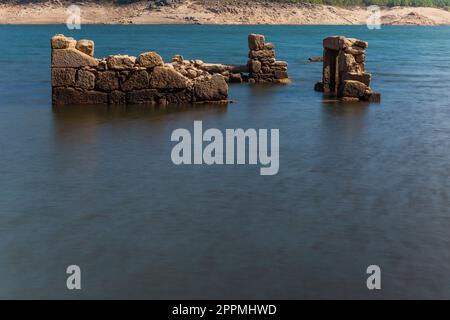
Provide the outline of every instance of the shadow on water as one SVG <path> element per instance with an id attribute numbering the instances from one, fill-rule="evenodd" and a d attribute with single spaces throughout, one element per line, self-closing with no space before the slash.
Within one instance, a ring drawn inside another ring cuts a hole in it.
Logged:
<path id="1" fill-rule="evenodd" d="M 156 143 L 157 138 L 166 139 L 165 135 L 171 135 L 167 132 L 196 120 L 211 118 L 221 118 L 228 111 L 227 104 L 194 104 L 161 106 L 141 104 L 133 105 L 87 105 L 53 106 L 53 112 L 54 138 L 61 144 L 80 144 L 84 143 L 93 144 L 99 143 L 99 139 L 113 140 L 127 137 L 130 132 L 137 132 L 132 135 L 137 142 L 143 134 L 147 137 L 147 143 L 151 141 Z M 103 132 L 108 132 L 105 136 L 101 136 Z"/>
<path id="2" fill-rule="evenodd" d="M 336 158 L 336 162 L 340 155 L 345 160 L 350 155 L 357 158 L 361 152 L 361 141 L 364 136 L 367 129 L 367 117 L 370 107 L 368 102 L 356 102 L 346 103 L 335 100 L 325 99 L 322 102 L 322 120 L 323 124 L 321 134 L 322 139 L 321 146 L 329 150 L 334 150 L 330 157 Z"/>
<path id="3" fill-rule="evenodd" d="M 66 117 L 72 120 L 78 118 L 86 118 L 95 117 L 99 119 L 118 118 L 131 118 L 139 117 L 152 119 L 153 118 L 157 118 L 163 115 L 194 111 L 211 111 L 219 113 L 226 112 L 228 104 L 223 104 L 206 103 L 202 104 L 169 105 L 166 106 L 143 104 L 111 105 L 81 105 L 59 106 L 53 106 L 52 108 L 54 116 L 61 119 Z"/>
<path id="4" fill-rule="evenodd" d="M 331 116 L 339 116 L 349 118 L 355 118 L 364 116 L 367 112 L 371 103 L 363 101 L 347 103 L 341 102 L 337 100 L 334 100 L 330 98 L 323 98 L 322 105 L 324 112 Z"/>
<path id="5" fill-rule="evenodd" d="M 280 92 L 286 89 L 287 84 L 282 84 L 264 83 L 256 83 L 258 84 L 254 84 L 248 85 L 249 89 L 249 95 L 256 97 L 254 98 L 264 99 L 267 97 L 271 97 L 275 94 Z"/>

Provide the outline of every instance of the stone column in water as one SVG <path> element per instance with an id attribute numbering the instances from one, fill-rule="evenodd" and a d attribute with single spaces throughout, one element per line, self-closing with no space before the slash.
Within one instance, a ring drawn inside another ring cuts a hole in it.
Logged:
<path id="1" fill-rule="evenodd" d="M 357 39 L 347 38 L 340 36 L 333 36 L 323 40 L 324 53 L 323 62 L 323 80 L 315 85 L 315 90 L 324 92 L 325 94 L 334 95 L 344 101 L 357 101 L 362 100 L 375 102 L 379 102 L 381 98 L 379 93 L 375 92 L 370 88 L 371 74 L 365 71 L 365 53 L 368 43 Z"/>
<path id="2" fill-rule="evenodd" d="M 287 68 L 288 64 L 284 61 L 276 61 L 275 56 L 275 49 L 273 43 L 266 43 L 264 35 L 256 34 L 251 34 L 248 36 L 249 58 L 248 62 L 249 76 L 248 83 L 289 83 Z"/>

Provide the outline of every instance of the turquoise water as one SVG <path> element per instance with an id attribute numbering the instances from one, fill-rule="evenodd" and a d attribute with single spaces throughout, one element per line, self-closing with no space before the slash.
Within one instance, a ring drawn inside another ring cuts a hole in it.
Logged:
<path id="1" fill-rule="evenodd" d="M 364 27 L 330 26 L 84 26 L 75 32 L 55 26 L 1 26 L 0 96 L 0 298 L 236 298 L 450 298 L 450 27 L 387 27 L 372 31 Z M 251 32 L 262 33 L 277 46 L 277 59 L 288 61 L 292 85 L 284 86 L 230 85 L 230 97 L 237 102 L 228 106 L 164 111 L 75 107 L 53 110 L 51 106 L 49 38 L 57 33 L 96 40 L 95 56 L 119 53 L 135 55 L 143 51 L 156 50 L 168 61 L 175 53 L 210 62 L 245 63 L 247 54 L 246 35 Z M 280 172 L 274 176 L 259 176 L 259 166 L 174 166 L 170 159 L 170 133 L 177 128 L 192 128 L 194 120 L 202 120 L 204 128 L 280 128 Z M 368 40 L 367 68 L 373 75 L 372 88 L 382 93 L 382 104 L 339 105 L 327 103 L 312 87 L 321 77 L 321 64 L 305 62 L 308 57 L 321 55 L 321 39 L 337 34 Z M 77 263 L 82 269 L 82 291 L 66 290 L 66 266 Z M 382 291 L 366 290 L 366 267 L 374 263 L 382 267 Z"/>

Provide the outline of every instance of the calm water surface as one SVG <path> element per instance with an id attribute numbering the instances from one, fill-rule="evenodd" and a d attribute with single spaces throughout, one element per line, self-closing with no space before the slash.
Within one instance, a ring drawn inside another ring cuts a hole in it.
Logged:
<path id="1" fill-rule="evenodd" d="M 450 298 L 450 27 L 387 27 L 375 31 L 363 27 L 277 26 L 111 26 L 101 25 L 70 32 L 63 26 L 0 26 L 2 44 L 0 64 L 0 298 L 361 298 Z M 264 33 L 277 47 L 277 59 L 288 61 L 293 84 L 286 86 L 230 85 L 230 97 L 238 102 L 227 107 L 204 107 L 174 111 L 158 111 L 75 107 L 53 110 L 51 104 L 49 39 L 56 32 L 96 41 L 96 57 L 118 53 L 136 55 L 143 51 L 156 50 L 168 61 L 176 53 L 210 62 L 246 63 L 246 35 L 251 32 Z M 174 166 L 170 159 L 170 133 L 178 127 L 192 130 L 193 120 L 203 120 L 203 128 L 280 128 L 280 170 L 277 176 L 260 176 L 257 166 Z M 321 77 L 321 64 L 305 62 L 308 57 L 321 55 L 321 39 L 334 33 L 368 40 L 367 69 L 374 74 L 373 89 L 382 92 L 382 104 L 336 105 L 327 102 L 311 88 Z M 378 264 L 382 269 L 382 292 L 369 292 L 365 287 L 367 265 Z M 76 264 L 82 268 L 82 290 L 76 293 L 65 288 L 67 265 Z"/>

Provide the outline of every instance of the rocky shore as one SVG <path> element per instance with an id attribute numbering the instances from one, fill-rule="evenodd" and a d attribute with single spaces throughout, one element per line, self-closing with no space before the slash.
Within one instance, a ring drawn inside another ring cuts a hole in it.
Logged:
<path id="1" fill-rule="evenodd" d="M 127 5 L 99 4 L 84 2 L 80 4 L 82 24 L 278 24 L 301 25 L 305 24 L 314 25 L 359 25 L 366 24 L 368 14 L 365 7 L 336 7 L 325 5 L 279 3 L 275 2 L 237 0 L 220 1 L 207 0 L 157 0 L 153 1 L 143 1 Z M 65 23 L 68 17 L 67 8 L 69 4 L 57 1 L 50 1 L 41 3 L 17 4 L 0 4 L 0 24 L 42 24 Z M 418 7 L 395 7 L 381 9 L 381 22 L 385 25 L 450 25 L 450 12 L 442 9 Z"/>

